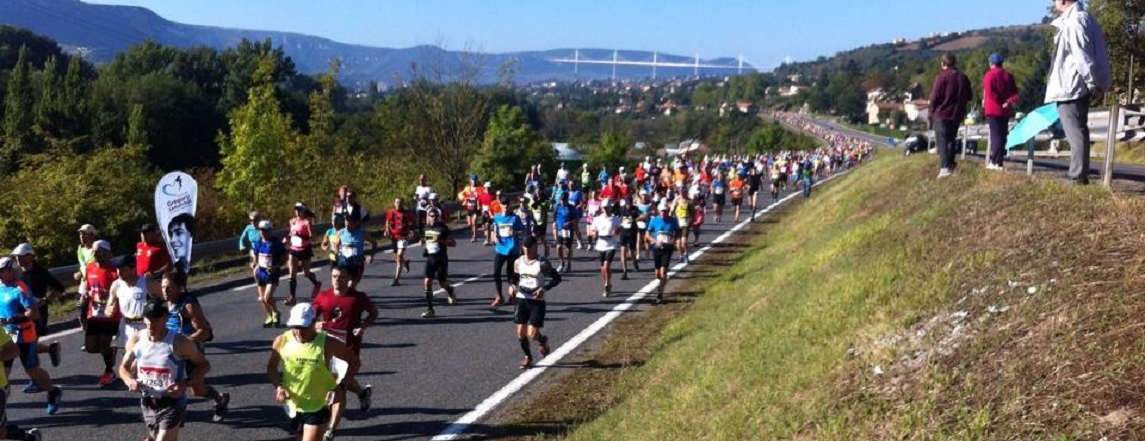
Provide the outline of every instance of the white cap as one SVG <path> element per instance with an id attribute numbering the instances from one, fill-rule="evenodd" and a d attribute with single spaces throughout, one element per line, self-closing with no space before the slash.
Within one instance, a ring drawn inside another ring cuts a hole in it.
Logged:
<path id="1" fill-rule="evenodd" d="M 486 187 L 491 187 L 491 183 L 490 181 L 486 181 L 483 186 Z"/>
<path id="2" fill-rule="evenodd" d="M 263 230 L 268 230 L 273 228 L 273 223 L 269 220 L 261 220 L 258 225 L 258 229 Z"/>
<path id="3" fill-rule="evenodd" d="M 29 244 L 25 243 L 21 243 L 12 251 L 11 255 L 15 256 L 19 256 L 34 255 L 34 251 L 33 247 Z"/>
<path id="4" fill-rule="evenodd" d="M 78 232 L 92 234 L 97 234 L 97 230 L 96 229 L 93 225 L 89 224 L 84 224 L 76 231 Z"/>
<path id="5" fill-rule="evenodd" d="M 93 243 L 93 248 L 96 249 L 102 249 L 107 251 L 111 251 L 111 247 L 110 243 L 105 240 L 98 240 Z"/>
<path id="6" fill-rule="evenodd" d="M 438 199 L 438 195 L 436 192 L 432 192 L 428 194 L 428 199 L 431 200 L 436 200 Z"/>
<path id="7" fill-rule="evenodd" d="M 17 265 L 16 260 L 10 257 L 2 257 L 0 260 L 0 269 L 17 269 Z"/>
<path id="8" fill-rule="evenodd" d="M 310 327 L 313 323 L 316 313 L 311 303 L 307 302 L 301 302 L 292 307 L 286 325 L 289 327 Z"/>

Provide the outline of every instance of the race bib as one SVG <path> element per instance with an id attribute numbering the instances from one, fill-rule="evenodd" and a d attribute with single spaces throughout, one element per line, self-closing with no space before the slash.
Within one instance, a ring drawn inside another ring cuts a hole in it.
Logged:
<path id="1" fill-rule="evenodd" d="M 518 285 L 521 289 L 522 288 L 529 290 L 535 290 L 538 286 L 538 282 L 536 277 L 531 276 L 521 275 Z"/>
<path id="2" fill-rule="evenodd" d="M 425 249 L 428 254 L 435 254 L 439 252 L 441 248 L 439 243 L 435 242 L 426 242 Z"/>
<path id="3" fill-rule="evenodd" d="M 400 240 L 396 241 L 396 246 L 398 250 L 403 250 L 407 248 L 407 241 L 405 240 Z"/>
<path id="4" fill-rule="evenodd" d="M 293 235 L 295 236 L 291 236 L 290 241 L 291 246 L 295 248 L 299 248 L 303 247 L 303 239 L 301 236 Z"/>
<path id="5" fill-rule="evenodd" d="M 668 232 L 664 231 L 660 231 L 656 233 L 656 240 L 657 244 L 662 246 L 667 244 L 671 242 L 672 237 Z"/>
<path id="6" fill-rule="evenodd" d="M 718 194 L 722 194 L 724 193 L 724 189 L 722 187 L 718 187 L 714 189 L 714 193 L 718 195 Z"/>
<path id="7" fill-rule="evenodd" d="M 597 239 L 596 246 L 597 251 L 606 251 L 613 247 L 609 241 L 608 236 L 602 236 Z"/>
<path id="8" fill-rule="evenodd" d="M 351 245 L 343 245 L 340 250 L 343 257 L 350 258 L 357 256 L 357 249 Z"/>
<path id="9" fill-rule="evenodd" d="M 270 254 L 260 253 L 257 257 L 257 262 L 259 267 L 267 269 L 271 268 L 273 264 L 273 256 Z"/>
<path id="10" fill-rule="evenodd" d="M 571 231 L 567 229 L 562 229 L 558 230 L 558 236 L 562 238 L 570 238 L 571 236 Z"/>
<path id="11" fill-rule="evenodd" d="M 499 237 L 504 238 L 511 238 L 514 234 L 513 224 L 498 224 L 498 233 Z"/>
<path id="12" fill-rule="evenodd" d="M 638 221 L 637 223 L 637 227 L 640 229 L 646 229 L 647 227 L 647 226 L 646 222 L 642 221 Z"/>
<path id="13" fill-rule="evenodd" d="M 138 375 L 137 380 L 143 387 L 145 394 L 157 397 L 162 396 L 174 383 L 174 376 L 171 371 L 165 368 L 141 367 L 138 368 Z"/>
<path id="14" fill-rule="evenodd" d="M 632 227 L 632 220 L 629 218 L 624 218 L 621 223 L 621 227 L 625 229 L 631 229 Z"/>
<path id="15" fill-rule="evenodd" d="M 678 218 L 678 225 L 681 227 L 688 227 L 690 223 L 688 219 L 684 218 Z"/>

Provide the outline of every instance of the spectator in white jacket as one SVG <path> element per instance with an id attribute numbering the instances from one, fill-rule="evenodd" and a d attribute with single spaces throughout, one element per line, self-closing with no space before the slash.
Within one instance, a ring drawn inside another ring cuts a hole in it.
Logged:
<path id="1" fill-rule="evenodd" d="M 1091 98 L 1109 91 L 1111 84 L 1111 67 L 1105 39 L 1100 25 L 1086 10 L 1083 3 L 1077 0 L 1054 0 L 1054 9 L 1061 15 L 1051 23 L 1056 30 L 1054 54 L 1047 83 L 1045 103 L 1056 103 L 1063 129 L 1071 149 L 1071 163 L 1067 175 L 1073 184 L 1088 185 L 1090 146 L 1088 123 L 1089 102 Z"/>

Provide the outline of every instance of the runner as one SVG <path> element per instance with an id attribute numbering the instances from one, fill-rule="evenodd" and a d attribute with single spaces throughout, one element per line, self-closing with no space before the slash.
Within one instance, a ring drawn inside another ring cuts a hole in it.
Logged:
<path id="1" fill-rule="evenodd" d="M 290 221 L 287 263 L 289 278 L 289 294 L 284 303 L 287 307 L 296 303 L 297 273 L 301 269 L 305 275 L 312 283 L 311 300 L 321 288 L 321 284 L 311 270 L 311 261 L 313 256 L 312 243 L 312 231 L 311 226 L 314 215 L 303 202 L 297 202 L 294 207 L 294 216 Z"/>
<path id="2" fill-rule="evenodd" d="M 492 236 L 493 232 L 491 228 L 494 214 L 498 213 L 492 206 L 498 202 L 493 193 L 491 182 L 484 182 L 483 190 L 478 195 L 478 202 L 480 206 L 480 226 L 484 240 L 483 246 L 490 246 L 492 243 Z"/>
<path id="3" fill-rule="evenodd" d="M 701 232 L 701 227 L 703 226 L 706 216 L 706 205 L 702 198 L 698 196 L 692 199 L 692 205 L 691 214 L 692 212 L 691 224 L 688 230 L 690 230 L 693 236 L 693 240 L 691 246 L 698 247 L 699 243 L 699 239 Z M 685 237 L 685 242 L 688 240 Z"/>
<path id="4" fill-rule="evenodd" d="M 327 338 L 327 334 L 315 329 L 315 311 L 310 303 L 299 303 L 292 308 L 287 324 L 291 329 L 275 338 L 267 365 L 267 375 L 275 391 L 276 402 L 283 404 L 290 419 L 291 432 L 296 434 L 299 441 L 318 441 L 326 432 L 331 415 L 330 394 L 338 385 L 337 375 L 330 368 L 333 357 L 344 360 L 346 364 L 343 382 L 353 380 L 360 366 L 359 358 L 337 339 Z M 279 364 L 283 364 L 283 372 L 279 374 Z"/>
<path id="5" fill-rule="evenodd" d="M 258 225 L 260 236 L 259 240 L 253 243 L 252 248 L 256 259 L 255 270 L 258 300 L 266 315 L 266 319 L 263 324 L 264 328 L 275 327 L 279 325 L 280 319 L 273 293 L 278 285 L 281 273 L 281 269 L 286 251 L 280 240 L 274 236 L 272 223 L 268 220 L 262 220 Z"/>
<path id="6" fill-rule="evenodd" d="M 734 208 L 734 217 L 733 222 L 738 224 L 739 223 L 745 183 L 740 177 L 738 173 L 733 173 L 728 184 L 731 198 L 731 204 Z"/>
<path id="7" fill-rule="evenodd" d="M 316 329 L 322 331 L 344 343 L 350 352 L 359 357 L 365 330 L 377 320 L 379 314 L 378 310 L 368 296 L 349 287 L 349 274 L 342 268 L 335 266 L 331 268 L 331 289 L 323 291 L 314 299 L 313 306 L 317 319 Z M 372 385 L 361 386 L 356 378 L 345 379 L 335 390 L 335 400 L 331 407 L 331 418 L 329 426 L 324 435 L 324 440 L 333 440 L 335 431 L 341 419 L 341 415 L 346 403 L 346 390 L 354 393 L 358 396 L 359 409 L 363 412 L 369 412 L 372 402 Z M 331 367 L 334 372 L 344 371 L 345 361 L 337 360 Z M 362 314 L 367 315 L 363 321 Z"/>
<path id="8" fill-rule="evenodd" d="M 451 232 L 442 219 L 440 209 L 431 209 L 427 214 L 427 226 L 422 238 L 423 252 L 426 260 L 424 274 L 424 294 L 428 309 L 422 314 L 423 318 L 435 318 L 435 312 L 433 306 L 433 297 L 432 284 L 435 279 L 439 286 L 447 292 L 448 303 L 452 305 L 456 300 L 454 289 L 448 279 L 448 267 L 449 261 L 448 248 L 456 245 Z"/>
<path id="9" fill-rule="evenodd" d="M 663 303 L 663 295 L 667 281 L 667 274 L 671 261 L 671 257 L 674 247 L 675 238 L 679 230 L 679 225 L 671 216 L 671 211 L 666 203 L 661 203 L 658 210 L 661 215 L 651 219 L 644 240 L 649 243 L 653 253 L 655 275 L 658 281 L 657 294 L 654 303 L 658 305 Z"/>
<path id="10" fill-rule="evenodd" d="M 496 214 L 493 220 L 496 244 L 493 263 L 493 276 L 496 295 L 491 304 L 492 307 L 497 307 L 504 303 L 502 278 L 503 268 L 510 285 L 516 283 L 517 275 L 514 268 L 514 264 L 520 253 L 519 245 L 522 234 L 525 230 L 524 224 L 516 212 L 508 209 L 508 200 L 503 195 L 500 200 L 501 212 Z"/>
<path id="11" fill-rule="evenodd" d="M 178 280 L 184 277 L 176 273 L 167 273 L 163 275 L 161 289 L 168 308 L 167 329 L 182 335 L 197 346 L 200 352 L 204 352 L 203 344 L 214 339 L 213 330 L 196 296 L 185 291 L 186 280 Z M 222 422 L 228 412 L 230 393 L 220 393 L 213 387 L 205 384 L 205 374 L 201 376 L 195 375 L 199 365 L 189 360 L 186 373 L 193 379 L 197 379 L 201 381 L 191 381 L 189 386 L 194 396 L 210 399 L 214 404 L 212 418 L 214 422 Z"/>
<path id="12" fill-rule="evenodd" d="M 555 232 L 557 253 L 560 264 L 557 272 L 566 273 L 571 270 L 572 250 L 572 246 L 573 236 L 572 229 L 576 227 L 575 213 L 579 210 L 574 205 L 569 202 L 569 193 L 561 193 L 560 200 L 553 210 L 554 214 L 554 228 Z"/>
<path id="13" fill-rule="evenodd" d="M 59 410 L 62 391 L 52 383 L 51 377 L 39 364 L 35 344 L 37 337 L 34 324 L 38 314 L 38 309 L 34 307 L 34 298 L 25 284 L 19 280 L 18 266 L 15 260 L 9 257 L 2 257 L 0 261 L 0 321 L 3 325 L 5 333 L 16 345 L 20 362 L 27 376 L 35 382 L 40 390 L 47 390 L 47 413 L 54 416 Z M 4 356 L 4 380 L 10 377 L 15 357 Z M 7 388 L 2 389 L 6 398 Z"/>
<path id="14" fill-rule="evenodd" d="M 573 186 L 568 194 L 568 202 L 572 204 L 575 209 L 571 211 L 572 224 L 569 227 L 575 238 L 577 245 L 577 249 L 588 249 L 587 245 L 583 243 L 583 238 L 580 225 L 582 219 L 588 202 L 584 192 L 592 187 L 582 186 L 579 187 Z"/>
<path id="15" fill-rule="evenodd" d="M 95 259 L 85 270 L 90 299 L 88 317 L 88 325 L 85 331 L 85 348 L 88 353 L 102 355 L 104 370 L 97 380 L 98 387 L 108 387 L 116 378 L 114 369 L 115 363 L 115 349 L 111 342 L 118 333 L 120 321 L 120 311 L 116 308 L 110 308 L 111 289 L 118 278 L 118 270 L 112 262 L 112 253 L 110 243 L 101 239 L 95 243 Z"/>
<path id="16" fill-rule="evenodd" d="M 136 263 L 135 259 L 124 259 L 118 267 L 118 278 L 111 284 L 109 301 L 105 309 L 105 315 L 110 316 L 117 310 L 121 313 L 121 317 L 115 342 L 118 348 L 125 348 L 126 344 L 135 333 L 146 328 L 143 318 L 143 309 L 146 303 L 150 301 L 147 291 L 147 287 L 150 277 L 146 275 L 141 276 L 137 274 Z"/>
<path id="17" fill-rule="evenodd" d="M 142 224 L 140 231 L 141 240 L 136 244 L 135 264 L 133 268 L 138 276 L 145 276 L 149 279 L 158 279 L 160 275 L 168 271 L 172 268 L 171 258 L 156 225 L 151 223 Z"/>
<path id="18" fill-rule="evenodd" d="M 383 234 L 391 239 L 391 245 L 395 263 L 394 276 L 390 286 L 399 286 L 399 278 L 402 271 L 409 273 L 409 261 L 405 256 L 405 251 L 408 247 L 412 232 L 410 227 L 414 220 L 413 216 L 404 207 L 404 202 L 402 198 L 395 198 L 393 208 L 387 211 L 385 218 L 385 225 L 383 229 Z M 426 197 L 428 202 L 428 193 Z"/>
<path id="19" fill-rule="evenodd" d="M 527 237 L 521 242 L 525 254 L 515 262 L 515 269 L 519 276 L 517 284 L 510 286 L 510 293 L 515 299 L 514 321 L 517 338 L 524 355 L 519 364 L 520 369 L 530 368 L 533 363 L 529 340 L 532 339 L 538 343 L 541 358 L 547 356 L 551 351 L 547 337 L 542 334 L 546 309 L 546 293 L 561 283 L 561 276 L 548 261 L 539 259 L 536 250 L 537 240 L 532 237 Z"/>
<path id="20" fill-rule="evenodd" d="M 416 205 L 417 225 L 417 233 L 419 236 L 425 225 L 425 215 L 429 205 L 429 195 L 434 192 L 431 186 L 429 186 L 427 178 L 425 174 L 420 174 L 417 187 L 415 188 L 414 199 Z"/>
<path id="21" fill-rule="evenodd" d="M 713 206 L 715 213 L 715 222 L 719 224 L 722 220 L 722 215 L 726 199 L 727 182 L 725 180 L 723 173 L 717 172 L 713 178 L 711 186 L 713 197 Z"/>
<path id="22" fill-rule="evenodd" d="M 9 395 L 8 379 L 6 373 L 0 373 L 0 438 L 9 439 L 31 441 L 41 441 L 41 435 L 38 428 L 21 429 L 18 425 L 8 423 L 7 412 L 8 395 Z M 5 332 L 0 332 L 0 360 L 6 364 L 13 363 L 15 359 L 20 356 L 20 350 L 9 335 Z"/>
<path id="23" fill-rule="evenodd" d="M 692 205 L 688 198 L 683 194 L 677 194 L 673 202 L 673 206 L 677 223 L 679 228 L 676 234 L 677 248 L 680 252 L 680 263 L 688 263 L 688 255 L 687 248 L 689 231 L 692 221 Z"/>
<path id="24" fill-rule="evenodd" d="M 547 229 L 548 220 L 551 209 L 551 205 L 547 199 L 539 195 L 533 199 L 529 205 L 534 223 L 531 231 L 531 235 L 537 238 L 538 242 L 544 246 L 543 258 L 547 259 L 550 253 Z"/>
<path id="25" fill-rule="evenodd" d="M 599 253 L 600 266 L 599 271 L 603 285 L 602 297 L 609 297 L 612 288 L 611 279 L 611 266 L 614 259 L 617 243 L 618 230 L 620 223 L 611 205 L 605 205 L 601 214 L 595 217 L 588 230 L 589 238 L 595 242 L 595 250 Z"/>
<path id="26" fill-rule="evenodd" d="M 89 224 L 84 224 L 78 230 L 80 243 L 77 248 L 77 258 L 79 270 L 73 275 L 78 284 L 78 291 L 79 297 L 76 304 L 81 328 L 86 329 L 87 323 L 87 315 L 89 308 L 89 296 L 86 277 L 84 272 L 89 264 L 94 261 L 94 255 L 95 251 L 94 244 L 97 231 L 93 225 Z"/>
<path id="27" fill-rule="evenodd" d="M 48 269 L 35 263 L 35 252 L 32 246 L 26 243 L 21 243 L 13 250 L 12 254 L 23 273 L 24 281 L 35 297 L 39 312 L 39 316 L 35 324 L 37 338 L 47 335 L 47 326 L 49 315 L 49 306 L 53 301 L 58 300 L 65 290 L 63 286 L 51 273 Z M 37 352 L 47 352 L 53 367 L 59 366 L 61 359 L 60 345 L 58 341 L 53 341 L 45 347 L 42 343 L 37 343 Z M 30 381 L 23 389 L 23 393 L 36 393 L 40 390 L 34 381 Z"/>
<path id="28" fill-rule="evenodd" d="M 771 187 L 770 191 L 773 198 L 773 203 L 778 201 L 781 183 L 781 175 L 779 170 L 777 166 L 773 166 L 770 173 L 771 183 Z"/>
<path id="29" fill-rule="evenodd" d="M 321 249 L 327 251 L 328 259 L 332 264 L 337 261 L 338 257 L 337 246 L 339 242 L 340 231 L 345 227 L 345 222 L 344 217 L 338 216 L 332 216 L 332 226 L 326 230 L 320 245 Z"/>
<path id="30" fill-rule="evenodd" d="M 457 200 L 461 202 L 463 210 L 466 210 L 467 226 L 471 233 L 471 243 L 477 242 L 477 226 L 478 228 L 477 218 L 480 213 L 478 201 L 478 197 L 484 189 L 478 185 L 478 176 L 475 174 L 471 174 L 469 184 L 459 192 Z"/>
<path id="31" fill-rule="evenodd" d="M 364 274 L 365 265 L 373 262 L 378 245 L 376 241 L 369 237 L 362 227 L 362 220 L 357 213 L 353 213 L 346 217 L 346 226 L 339 232 L 337 248 L 340 252 L 336 263 L 349 271 L 351 276 L 350 287 L 357 286 Z M 370 251 L 366 253 L 365 246 L 367 242 L 371 245 Z"/>
<path id="32" fill-rule="evenodd" d="M 810 158 L 808 157 L 804 162 L 800 172 L 801 174 L 802 188 L 805 199 L 810 198 L 812 189 L 814 182 L 814 167 Z"/>
<path id="33" fill-rule="evenodd" d="M 184 336 L 166 327 L 169 314 L 168 308 L 159 302 L 147 302 L 142 309 L 144 327 L 130 337 L 125 346 L 125 355 L 118 369 L 118 375 L 130 392 L 141 393 L 140 405 L 148 434 L 144 441 L 173 441 L 178 439 L 180 429 L 185 425 L 187 401 L 186 391 L 191 384 L 202 383 L 212 366 L 196 345 Z M 192 374 L 188 364 L 195 366 Z"/>
<path id="34" fill-rule="evenodd" d="M 639 263 L 638 239 L 640 232 L 637 223 L 643 219 L 643 215 L 637 207 L 628 204 L 627 200 L 621 199 L 618 207 L 620 218 L 618 233 L 619 244 L 621 248 L 620 259 L 622 267 L 622 280 L 628 280 L 628 260 L 631 259 L 633 267 L 636 272 L 640 272 Z"/>
<path id="35" fill-rule="evenodd" d="M 747 166 L 748 175 L 747 176 L 748 197 L 750 198 L 750 202 L 752 213 L 750 220 L 754 221 L 757 210 L 757 195 L 761 187 L 762 175 L 761 171 L 755 162 L 749 159 Z"/>
<path id="36" fill-rule="evenodd" d="M 262 220 L 261 212 L 257 211 L 253 211 L 248 214 L 248 223 L 240 235 L 238 241 L 238 245 L 240 252 L 244 251 L 250 253 L 249 266 L 251 271 L 252 279 L 254 277 L 256 284 L 258 279 L 257 272 L 257 262 L 256 255 L 253 248 L 254 244 L 259 241 L 261 237 L 258 226 Z"/>

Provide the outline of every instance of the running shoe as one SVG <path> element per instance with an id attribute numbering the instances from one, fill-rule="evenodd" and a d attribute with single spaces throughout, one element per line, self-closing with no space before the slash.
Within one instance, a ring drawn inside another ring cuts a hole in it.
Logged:
<path id="1" fill-rule="evenodd" d="M 229 410 L 229 403 L 230 397 L 229 393 L 220 393 L 215 401 L 212 419 L 214 422 L 218 423 L 223 421 Z"/>
<path id="2" fill-rule="evenodd" d="M 273 326 L 277 327 L 281 325 L 280 317 L 279 312 L 275 311 L 272 316 Z"/>
<path id="3" fill-rule="evenodd" d="M 562 263 L 558 266 L 557 271 L 559 273 L 564 273 L 564 266 L 566 266 Z"/>
<path id="4" fill-rule="evenodd" d="M 391 287 L 398 286 L 400 285 L 399 280 L 394 278 L 390 284 Z"/>
<path id="5" fill-rule="evenodd" d="M 604 297 L 608 297 L 611 293 L 612 287 L 610 284 L 608 284 L 604 286 Z"/>
<path id="6" fill-rule="evenodd" d="M 661 296 L 657 296 L 654 300 L 653 304 L 655 305 L 659 305 L 663 304 L 663 299 Z"/>
<path id="7" fill-rule="evenodd" d="M 25 431 L 25 439 L 35 441 L 42 441 L 43 439 L 42 434 L 38 428 L 30 428 Z"/>
<path id="8" fill-rule="evenodd" d="M 61 362 L 61 349 L 60 345 L 58 341 L 53 341 L 49 346 L 48 352 L 52 366 L 57 368 Z"/>
<path id="9" fill-rule="evenodd" d="M 641 270 L 639 264 L 639 259 L 637 259 L 633 261 L 633 266 L 635 270 L 635 272 L 640 272 Z"/>
<path id="10" fill-rule="evenodd" d="M 294 306 L 296 303 L 296 299 L 294 295 L 288 295 L 284 301 L 285 302 L 283 302 L 285 306 Z"/>
<path id="11" fill-rule="evenodd" d="M 334 431 L 333 429 L 329 429 L 327 430 L 326 430 L 323 436 L 323 441 L 333 441 L 335 437 L 334 436 Z"/>
<path id="12" fill-rule="evenodd" d="M 446 290 L 447 296 L 447 303 L 450 305 L 454 305 L 457 300 L 453 289 L 452 287 Z"/>
<path id="13" fill-rule="evenodd" d="M 421 317 L 426 319 L 433 318 L 436 316 L 434 310 L 430 309 L 427 310 L 421 314 Z"/>
<path id="14" fill-rule="evenodd" d="M 548 336 L 542 336 L 539 342 L 539 352 L 542 358 L 547 356 L 551 353 L 551 349 L 548 343 Z"/>
<path id="15" fill-rule="evenodd" d="M 29 394 L 42 392 L 42 391 L 35 382 L 30 380 L 28 384 L 22 389 L 23 393 Z"/>
<path id="16" fill-rule="evenodd" d="M 532 361 L 533 361 L 531 357 L 525 356 L 520 360 L 519 364 L 519 368 L 522 369 L 527 369 L 532 366 Z"/>
<path id="17" fill-rule="evenodd" d="M 272 315 L 268 315 L 263 325 L 263 328 L 268 328 L 273 326 L 274 324 L 274 319 Z"/>
<path id="18" fill-rule="evenodd" d="M 367 412 L 371 409 L 372 405 L 372 385 L 367 385 L 363 387 L 362 392 L 358 394 L 359 407 L 362 412 Z"/>
<path id="19" fill-rule="evenodd" d="M 115 375 L 111 372 L 104 372 L 99 378 L 97 382 L 98 386 L 102 388 L 102 387 L 106 387 L 110 385 L 115 379 Z"/>
<path id="20" fill-rule="evenodd" d="M 621 280 L 628 280 L 628 274 L 627 272 L 623 272 L 622 275 Z"/>
<path id="21" fill-rule="evenodd" d="M 62 395 L 62 391 L 58 386 L 48 392 L 47 397 L 48 402 L 46 410 L 49 415 L 55 415 L 58 411 L 60 406 L 60 402 Z"/>

